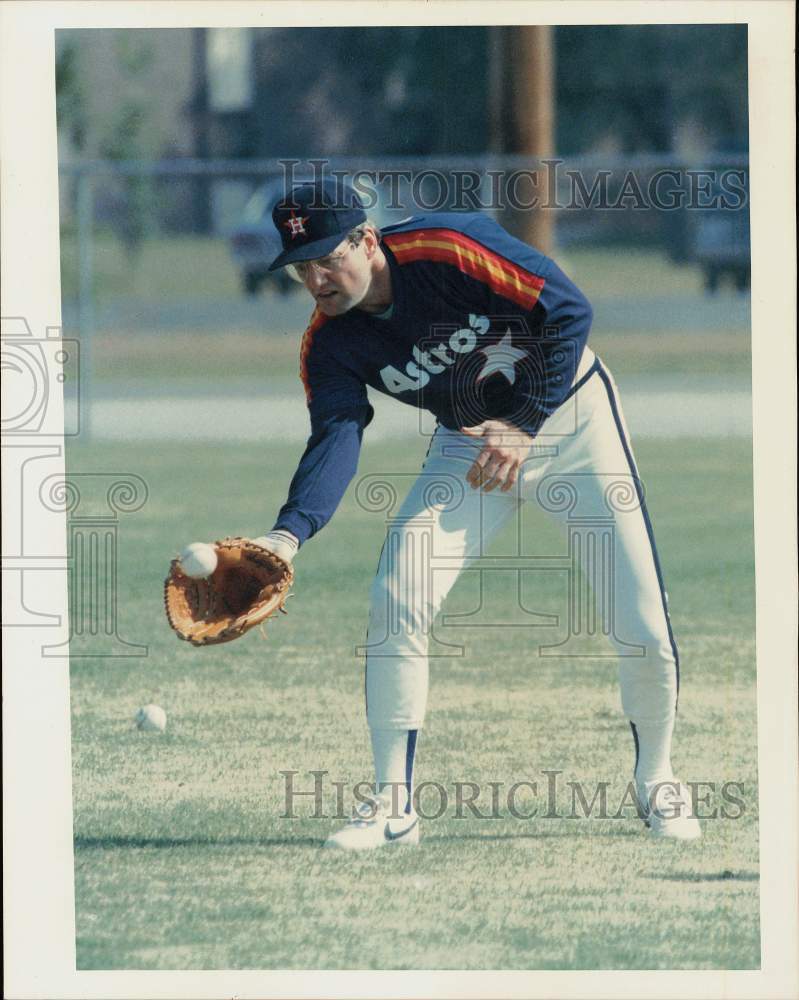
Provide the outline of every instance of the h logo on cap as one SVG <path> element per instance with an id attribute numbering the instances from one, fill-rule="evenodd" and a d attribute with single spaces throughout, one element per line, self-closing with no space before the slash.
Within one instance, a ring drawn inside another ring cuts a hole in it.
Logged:
<path id="1" fill-rule="evenodd" d="M 294 210 L 291 211 L 290 217 L 282 224 L 288 229 L 292 239 L 299 235 L 306 235 L 307 233 L 304 224 L 308 221 L 308 217 L 297 217 Z"/>
<path id="2" fill-rule="evenodd" d="M 329 178 L 311 183 L 303 183 L 294 187 L 283 200 L 276 203 L 272 210 L 273 223 L 281 237 L 282 251 L 269 266 L 269 272 L 290 264 L 323 257 L 331 253 L 353 228 L 368 220 L 365 209 L 355 190 L 346 183 L 338 184 L 341 178 Z"/>

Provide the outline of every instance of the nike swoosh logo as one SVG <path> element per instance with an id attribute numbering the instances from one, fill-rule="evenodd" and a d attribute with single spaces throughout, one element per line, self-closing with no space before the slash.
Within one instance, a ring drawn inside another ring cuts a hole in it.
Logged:
<path id="1" fill-rule="evenodd" d="M 400 839 L 408 834 L 418 823 L 419 817 L 417 816 L 411 824 L 403 830 L 397 833 L 393 833 L 390 829 L 389 825 L 387 822 L 384 832 L 386 839 L 394 841 Z"/>

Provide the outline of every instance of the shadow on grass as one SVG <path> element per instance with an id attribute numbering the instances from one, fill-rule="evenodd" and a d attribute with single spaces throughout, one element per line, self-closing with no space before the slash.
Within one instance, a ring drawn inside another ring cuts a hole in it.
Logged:
<path id="1" fill-rule="evenodd" d="M 295 847 L 304 846 L 321 848 L 323 840 L 309 837 L 283 838 L 256 837 L 153 837 L 117 836 L 95 837 L 78 836 L 74 838 L 74 847 L 76 851 L 83 849 L 115 849 L 148 848 L 171 849 L 183 847 L 243 846 L 270 847 L 280 846 Z"/>
<path id="2" fill-rule="evenodd" d="M 590 836 L 595 835 L 605 837 L 636 837 L 640 839 L 642 835 L 640 831 L 632 830 L 621 830 L 599 834 L 581 834 L 571 830 L 563 830 L 561 831 L 551 831 L 515 834 L 511 833 L 482 834 L 460 833 L 438 835 L 432 834 L 424 836 L 426 840 L 435 841 L 509 841 L 526 840 L 533 841 L 547 839 L 563 839 L 578 836 Z"/>
<path id="3" fill-rule="evenodd" d="M 149 837 L 124 835 L 95 837 L 81 835 L 74 838 L 74 851 L 97 849 L 110 850 L 146 848 L 165 849 L 200 847 L 306 847 L 321 848 L 325 838 L 297 837 L 213 837 L 200 835 L 191 837 Z M 431 845 L 435 842 L 445 842 L 534 841 L 546 839 L 562 839 L 575 836 L 575 832 L 567 831 L 546 831 L 535 833 L 497 833 L 484 835 L 471 833 L 442 834 L 428 833 L 425 838 Z M 620 830 L 603 836 L 624 837 L 641 837 L 640 832 L 632 830 Z M 689 879 L 694 876 L 686 875 L 678 878 Z M 677 879 L 677 875 L 664 877 Z M 722 878 L 718 875 L 709 877 Z"/>
<path id="4" fill-rule="evenodd" d="M 651 879 L 684 882 L 744 881 L 753 882 L 759 881 L 759 872 L 740 872 L 725 870 L 720 872 L 700 873 L 676 872 L 665 874 L 648 874 L 644 876 Z"/>

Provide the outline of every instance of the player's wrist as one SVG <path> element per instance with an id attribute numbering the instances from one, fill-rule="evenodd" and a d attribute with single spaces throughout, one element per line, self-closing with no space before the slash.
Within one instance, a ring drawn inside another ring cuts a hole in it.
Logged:
<path id="1" fill-rule="evenodd" d="M 291 563 L 299 548 L 299 540 L 290 532 L 284 529 L 274 529 L 264 535 L 254 539 L 253 542 L 267 549 L 286 561 Z"/>
<path id="2" fill-rule="evenodd" d="M 504 419 L 497 419 L 494 423 L 494 432 L 499 438 L 503 444 L 513 447 L 526 446 L 532 443 L 535 433 L 526 426 L 514 423 Z"/>

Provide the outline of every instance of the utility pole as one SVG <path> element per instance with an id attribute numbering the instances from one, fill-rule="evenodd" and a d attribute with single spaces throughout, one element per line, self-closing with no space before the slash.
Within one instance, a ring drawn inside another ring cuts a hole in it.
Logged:
<path id="1" fill-rule="evenodd" d="M 526 25 L 511 28 L 514 53 L 515 81 L 513 99 L 515 126 L 515 152 L 527 155 L 532 162 L 554 155 L 555 134 L 555 114 L 553 28 L 547 25 Z M 524 212 L 522 238 L 547 254 L 553 251 L 554 222 L 554 209 L 538 207 Z M 549 202 L 547 169 L 536 163 L 537 179 L 528 197 L 526 184 L 523 199 L 530 202 L 535 195 L 539 206 Z"/>
<path id="2" fill-rule="evenodd" d="M 549 26 L 521 26 L 495 26 L 488 29 L 488 69 L 489 149 L 492 154 L 521 154 L 530 161 L 530 169 L 537 171 L 536 184 L 519 182 L 513 192 L 522 203 L 548 204 L 548 178 L 538 161 L 553 155 L 555 150 L 555 102 L 553 29 Z M 511 210 L 504 222 L 522 239 L 548 254 L 552 252 L 554 240 L 554 210 L 535 208 Z M 507 202 L 508 191 L 503 184 L 503 193 Z"/>

